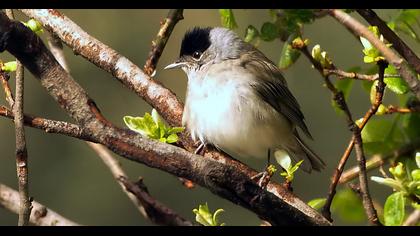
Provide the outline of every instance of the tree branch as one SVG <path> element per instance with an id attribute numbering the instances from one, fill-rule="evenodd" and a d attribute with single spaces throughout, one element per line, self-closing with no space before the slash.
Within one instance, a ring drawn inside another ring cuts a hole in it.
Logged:
<path id="1" fill-rule="evenodd" d="M 62 216 L 50 209 L 39 203 L 35 201 L 32 201 L 33 208 L 31 212 L 30 223 L 40 226 L 77 226 L 80 225 Z M 0 205 L 6 209 L 14 213 L 18 214 L 20 210 L 19 204 L 20 200 L 19 192 L 3 184 L 0 184 Z"/>
<path id="2" fill-rule="evenodd" d="M 418 149 L 420 149 L 420 139 L 418 139 L 403 146 L 395 150 L 391 153 L 386 155 L 375 155 L 370 159 L 367 161 L 366 166 L 367 171 L 372 170 L 376 168 L 381 166 L 384 162 L 385 160 L 392 159 L 396 158 L 400 156 L 408 155 Z M 348 182 L 358 176 L 359 172 L 359 166 L 355 166 L 345 171 L 341 176 L 339 180 L 339 184 L 343 184 Z"/>
<path id="3" fill-rule="evenodd" d="M 29 197 L 28 168 L 28 157 L 26 145 L 24 125 L 23 122 L 24 96 L 24 69 L 22 64 L 16 59 L 17 66 L 16 73 L 16 97 L 14 103 L 9 102 L 13 111 L 15 115 L 14 120 L 15 126 L 16 148 L 16 167 L 18 182 L 19 195 L 20 197 L 18 226 L 26 226 L 29 224 L 29 220 L 32 206 Z M 14 20 L 13 10 L 7 8 L 6 15 L 12 20 Z M 5 96 L 9 98 L 9 100 L 13 98 L 9 89 L 10 94 Z"/>
<path id="4" fill-rule="evenodd" d="M 353 138 L 356 142 L 356 152 L 358 161 L 360 166 L 365 165 L 361 136 L 360 134 L 361 130 L 354 122 L 350 111 L 345 100 L 343 93 L 335 88 L 329 78 L 330 73 L 324 73 L 324 68 L 320 63 L 313 58 L 305 44 L 303 44 L 302 47 L 298 48 L 310 61 L 323 77 L 326 83 L 327 87 L 333 94 L 333 98 L 336 102 L 341 110 L 343 110 L 347 119 L 348 126 L 353 133 Z M 337 183 L 353 146 L 350 149 L 348 148 L 345 153 L 345 158 L 342 158 L 333 176 L 333 180 L 330 186 L 327 199 L 322 210 L 323 216 L 332 221 L 330 209 L 334 195 L 335 197 Z M 374 224 L 380 224 L 377 217 L 376 212 L 371 201 L 366 181 L 367 177 L 362 175 L 363 173 L 363 167 L 362 171 L 359 179 L 362 187 L 361 190 L 364 196 L 363 201 L 369 220 Z M 383 70 L 379 75 L 379 81 L 382 78 L 381 86 L 384 86 L 383 79 Z M 335 66 L 333 64 L 331 69 L 336 70 Z M 383 87 L 381 90 L 383 95 Z M 364 172 L 365 176 L 366 172 Z"/>
<path id="5" fill-rule="evenodd" d="M 156 66 L 160 57 L 169 38 L 175 26 L 179 21 L 183 19 L 183 9 L 171 9 L 163 22 L 161 22 L 161 26 L 156 38 L 152 43 L 152 48 L 144 66 L 144 71 L 147 75 L 152 76 L 155 74 Z"/>
<path id="6" fill-rule="evenodd" d="M 151 78 L 132 62 L 108 46 L 104 44 L 84 31 L 76 24 L 58 11 L 50 9 L 20 9 L 24 14 L 39 21 L 46 29 L 54 33 L 78 55 L 82 56 L 100 68 L 111 74 L 122 83 L 136 93 L 157 110 L 160 115 L 172 126 L 180 126 L 181 120 L 183 110 L 183 106 L 174 93 L 165 87 L 159 82 Z"/>
<path id="7" fill-rule="evenodd" d="M 419 100 L 420 98 L 420 81 L 417 77 L 417 75 L 407 64 L 407 62 L 402 59 L 397 55 L 389 48 L 382 42 L 371 32 L 363 25 L 352 17 L 346 13 L 340 10 L 329 10 L 329 14 L 353 33 L 357 35 L 365 38 L 376 48 L 381 52 L 388 62 L 394 66 L 399 72 L 402 78 L 406 81 L 410 88 Z"/>
<path id="8" fill-rule="evenodd" d="M 420 75 L 420 60 L 417 56 L 414 51 L 412 51 L 404 41 L 392 30 L 388 26 L 373 10 L 369 9 L 358 9 L 357 11 L 369 24 L 373 26 L 377 26 L 380 32 L 388 42 L 392 43 L 392 46 L 403 58 L 407 60 L 408 64 Z"/>
<path id="9" fill-rule="evenodd" d="M 420 210 L 416 209 L 407 217 L 408 218 L 404 221 L 403 226 L 416 226 L 420 221 Z"/>
<path id="10" fill-rule="evenodd" d="M 244 165 L 239 168 L 229 163 L 218 162 L 206 155 L 204 157 L 192 154 L 180 148 L 145 138 L 140 135 L 125 129 L 117 128 L 104 118 L 93 101 L 88 97 L 86 93 L 57 62 L 42 42 L 35 34 L 19 23 L 10 21 L 0 14 L 0 49 L 6 49 L 20 60 L 34 75 L 65 111 L 94 139 L 116 153 L 131 160 L 145 164 L 151 167 L 160 169 L 177 176 L 189 179 L 218 195 L 255 212 L 260 217 L 275 225 L 330 225 L 330 223 L 309 206 L 277 184 L 271 183 L 266 187 L 270 192 L 261 188 L 249 178 L 257 172 Z M 80 43 L 86 39 L 79 38 Z M 150 89 L 146 86 L 145 91 Z"/>
<path id="11" fill-rule="evenodd" d="M 9 78 L 9 74 L 0 70 L 0 80 L 2 84 L 3 89 L 5 94 L 5 98 L 8 103 L 11 109 L 14 105 L 14 99 L 13 94 L 11 90 L 10 86 L 8 82 Z"/>
<path id="12" fill-rule="evenodd" d="M 130 192 L 136 196 L 138 201 L 143 205 L 147 214 L 151 221 L 159 225 L 176 226 L 191 226 L 195 224 L 185 219 L 171 209 L 166 207 L 161 203 L 155 200 L 149 193 L 141 178 L 137 183 L 132 183 L 125 177 L 121 175 L 118 179 L 121 184 L 125 186 L 126 190 Z"/>
<path id="13" fill-rule="evenodd" d="M 348 78 L 352 79 L 361 80 L 374 81 L 378 79 L 379 75 L 377 74 L 370 75 L 357 73 L 353 72 L 348 72 L 336 69 L 324 69 L 324 73 L 328 76 L 331 75 L 335 75 L 339 77 L 340 78 Z M 385 78 L 390 77 L 400 77 L 400 75 L 385 74 L 384 76 Z"/>

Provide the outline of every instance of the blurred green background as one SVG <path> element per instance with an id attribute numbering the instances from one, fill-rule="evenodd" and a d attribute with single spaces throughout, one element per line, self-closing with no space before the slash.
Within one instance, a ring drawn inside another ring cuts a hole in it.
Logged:
<path id="1" fill-rule="evenodd" d="M 36 129 L 26 128 L 30 178 L 30 194 L 36 200 L 72 220 L 85 225 L 151 225 L 139 213 L 122 191 L 105 166 L 92 150 L 82 141 L 60 135 L 48 134 Z M 300 103 L 315 141 L 307 141 L 327 163 L 327 168 L 321 173 L 306 174 L 302 172 L 298 173 L 293 183 L 295 193 L 305 201 L 315 198 L 326 196 L 332 173 L 350 138 L 345 119 L 336 115 L 330 101 L 331 97 L 330 92 L 324 87 L 322 78 L 316 70 L 312 69 L 306 58 L 301 57 L 298 62 L 285 72 L 289 87 Z M 123 55 L 142 68 L 151 47 L 151 42 L 159 28 L 159 23 L 167 14 L 168 10 L 61 10 L 87 32 Z M 184 188 L 175 176 L 116 156 L 133 181 L 142 176 L 152 195 L 190 220 L 194 220 L 192 209 L 207 201 L 211 210 L 218 208 L 224 209 L 221 219 L 229 225 L 258 225 L 261 221 L 252 213 L 214 195 L 207 190 L 198 186 L 191 190 Z M 122 119 L 123 115 L 142 116 L 152 108 L 145 102 L 111 76 L 79 56 L 74 55 L 70 49 L 65 48 L 66 57 L 73 77 L 83 86 L 109 120 L 119 126 L 125 126 Z M 320 44 L 323 50 L 327 50 L 335 64 L 344 70 L 357 65 L 363 66 L 362 46 L 348 31 L 330 17 L 325 17 L 305 26 L 304 37 L 310 39 L 310 48 L 316 44 Z M 163 71 L 162 68 L 173 61 L 178 55 L 181 40 L 186 30 L 194 26 L 220 26 L 220 17 L 217 10 L 184 10 L 184 19 L 178 23 L 159 62 L 155 78 L 174 91 L 180 99 L 184 101 L 186 85 L 186 75 L 180 70 Z M 25 82 L 25 113 L 58 120 L 71 121 L 68 117 L 30 74 L 26 71 Z M 14 128 L 11 121 L 5 118 L 0 118 L 0 182 L 17 189 L 14 154 L 15 149 Z M 234 10 L 239 29 L 234 30 L 243 36 L 247 25 L 252 24 L 259 28 L 263 22 L 270 20 L 267 10 Z M 349 105 L 355 118 L 361 117 L 370 106 L 368 94 L 362 91 L 360 83 L 356 82 L 350 96 Z M 283 43 L 279 41 L 260 43 L 259 49 L 275 62 L 278 62 Z M 370 182 L 370 188 L 375 199 L 382 205 L 386 196 L 390 193 L 389 189 Z M 0 225 L 17 225 L 17 216 L 0 207 Z M 388 20 L 396 10 L 376 10 L 383 19 Z M 249 159 L 244 161 L 254 168 L 262 170 L 265 164 Z M 407 37 L 402 37 L 416 52 L 420 46 Z M 0 58 L 4 61 L 13 59 L 7 53 L 3 53 Z M 6 105 L 3 91 L 0 90 L 0 104 Z M 353 166 L 356 160 L 352 154 L 347 166 Z M 27 21 L 26 17 L 16 12 L 18 19 Z M 336 216 L 335 224 L 344 224 Z M 277 174 L 275 180 L 283 181 Z M 360 224 L 359 221 L 347 224 Z M 15 83 L 12 75 L 11 84 Z M 360 19 L 357 14 L 353 13 L 356 18 Z"/>

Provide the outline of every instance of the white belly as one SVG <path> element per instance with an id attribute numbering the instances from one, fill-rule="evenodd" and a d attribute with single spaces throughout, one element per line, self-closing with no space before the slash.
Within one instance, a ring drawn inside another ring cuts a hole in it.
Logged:
<path id="1" fill-rule="evenodd" d="M 282 144 L 286 142 L 292 135 L 292 127 L 287 119 L 280 115 L 270 106 L 255 95 L 245 81 L 232 82 L 231 80 L 222 82 L 215 79 L 208 79 L 199 81 L 189 81 L 189 86 L 183 118 L 183 122 L 191 132 L 194 140 L 200 139 L 203 142 L 212 144 L 235 157 L 247 157 L 266 158 L 268 150 L 282 149 Z"/>

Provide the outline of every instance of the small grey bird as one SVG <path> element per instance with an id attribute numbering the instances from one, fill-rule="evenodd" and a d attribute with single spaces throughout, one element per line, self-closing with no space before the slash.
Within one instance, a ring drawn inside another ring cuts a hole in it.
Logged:
<path id="1" fill-rule="evenodd" d="M 200 28 L 196 27 L 186 33 L 182 41 L 180 52 L 180 56 L 176 62 L 165 67 L 165 69 L 180 68 L 187 74 L 188 82 L 186 101 L 182 119 L 182 123 L 190 130 L 193 140 L 198 141 L 205 145 L 210 144 L 235 157 L 242 158 L 250 157 L 259 158 L 266 158 L 268 153 L 275 156 L 285 152 L 295 161 L 304 160 L 300 168 L 309 173 L 313 169 L 319 171 L 326 165 L 303 141 L 296 130 L 298 126 L 308 137 L 313 138 L 304 122 L 304 116 L 297 101 L 288 88 L 285 80 L 278 67 L 251 44 L 246 43 L 232 31 L 225 28 Z"/>

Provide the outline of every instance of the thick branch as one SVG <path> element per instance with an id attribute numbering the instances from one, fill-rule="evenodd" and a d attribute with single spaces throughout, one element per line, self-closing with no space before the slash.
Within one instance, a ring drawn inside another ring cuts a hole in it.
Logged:
<path id="1" fill-rule="evenodd" d="M 104 44 L 84 31 L 77 25 L 64 15 L 55 10 L 49 9 L 23 9 L 22 12 L 30 17 L 39 21 L 44 27 L 53 32 L 78 55 L 82 56 L 100 68 L 110 73 L 123 84 L 135 92 L 157 110 L 170 125 L 177 126 L 181 125 L 181 118 L 183 109 L 183 105 L 177 98 L 175 94 L 157 81 L 151 78 L 132 62 L 108 46 Z"/>
<path id="2" fill-rule="evenodd" d="M 206 155 L 204 157 L 192 154 L 180 148 L 145 138 L 128 130 L 117 128 L 103 117 L 92 100 L 88 97 L 86 93 L 57 62 L 38 37 L 19 23 L 11 22 L 0 14 L 0 50 L 3 47 L 19 59 L 40 81 L 50 94 L 88 134 L 99 142 L 118 154 L 131 160 L 146 164 L 151 167 L 160 169 L 177 176 L 189 179 L 207 188 L 218 195 L 253 211 L 274 225 L 330 225 L 330 223 L 310 207 L 277 184 L 272 183 L 267 186 L 269 192 L 260 188 L 249 178 L 257 172 L 245 166 L 240 167 L 218 162 Z M 79 41 L 86 40 L 79 37 Z"/>
<path id="3" fill-rule="evenodd" d="M 32 208 L 30 219 L 30 223 L 40 226 L 78 226 L 79 224 L 65 218 L 52 210 L 47 208 L 43 205 L 35 201 L 32 201 L 32 205 L 33 209 Z M 6 209 L 14 213 L 19 214 L 19 193 L 13 189 L 5 185 L 0 184 L 0 205 Z"/>
<path id="4" fill-rule="evenodd" d="M 363 25 L 355 19 L 346 13 L 340 10 L 330 10 L 329 14 L 342 24 L 353 33 L 359 36 L 366 38 L 373 46 L 379 50 L 389 63 L 393 65 L 399 72 L 401 76 L 408 84 L 411 90 L 416 96 L 420 100 L 420 81 L 417 77 L 417 75 L 409 66 L 406 61 L 402 59 L 397 55 L 381 41 L 370 31 Z"/>
<path id="5" fill-rule="evenodd" d="M 380 32 L 388 42 L 392 43 L 392 47 L 405 59 L 406 59 L 409 65 L 420 75 L 420 60 L 417 56 L 414 51 L 410 49 L 406 43 L 392 30 L 388 26 L 373 10 L 369 9 L 358 9 L 357 11 L 369 24 L 373 26 L 377 26 Z"/>
<path id="6" fill-rule="evenodd" d="M 183 9 L 171 9 L 168 14 L 165 20 L 161 22 L 161 26 L 158 33 L 156 39 L 152 43 L 152 48 L 144 66 L 144 71 L 147 75 L 152 76 L 155 74 L 156 66 L 160 57 L 169 38 L 175 26 L 179 21 L 183 19 Z"/>

